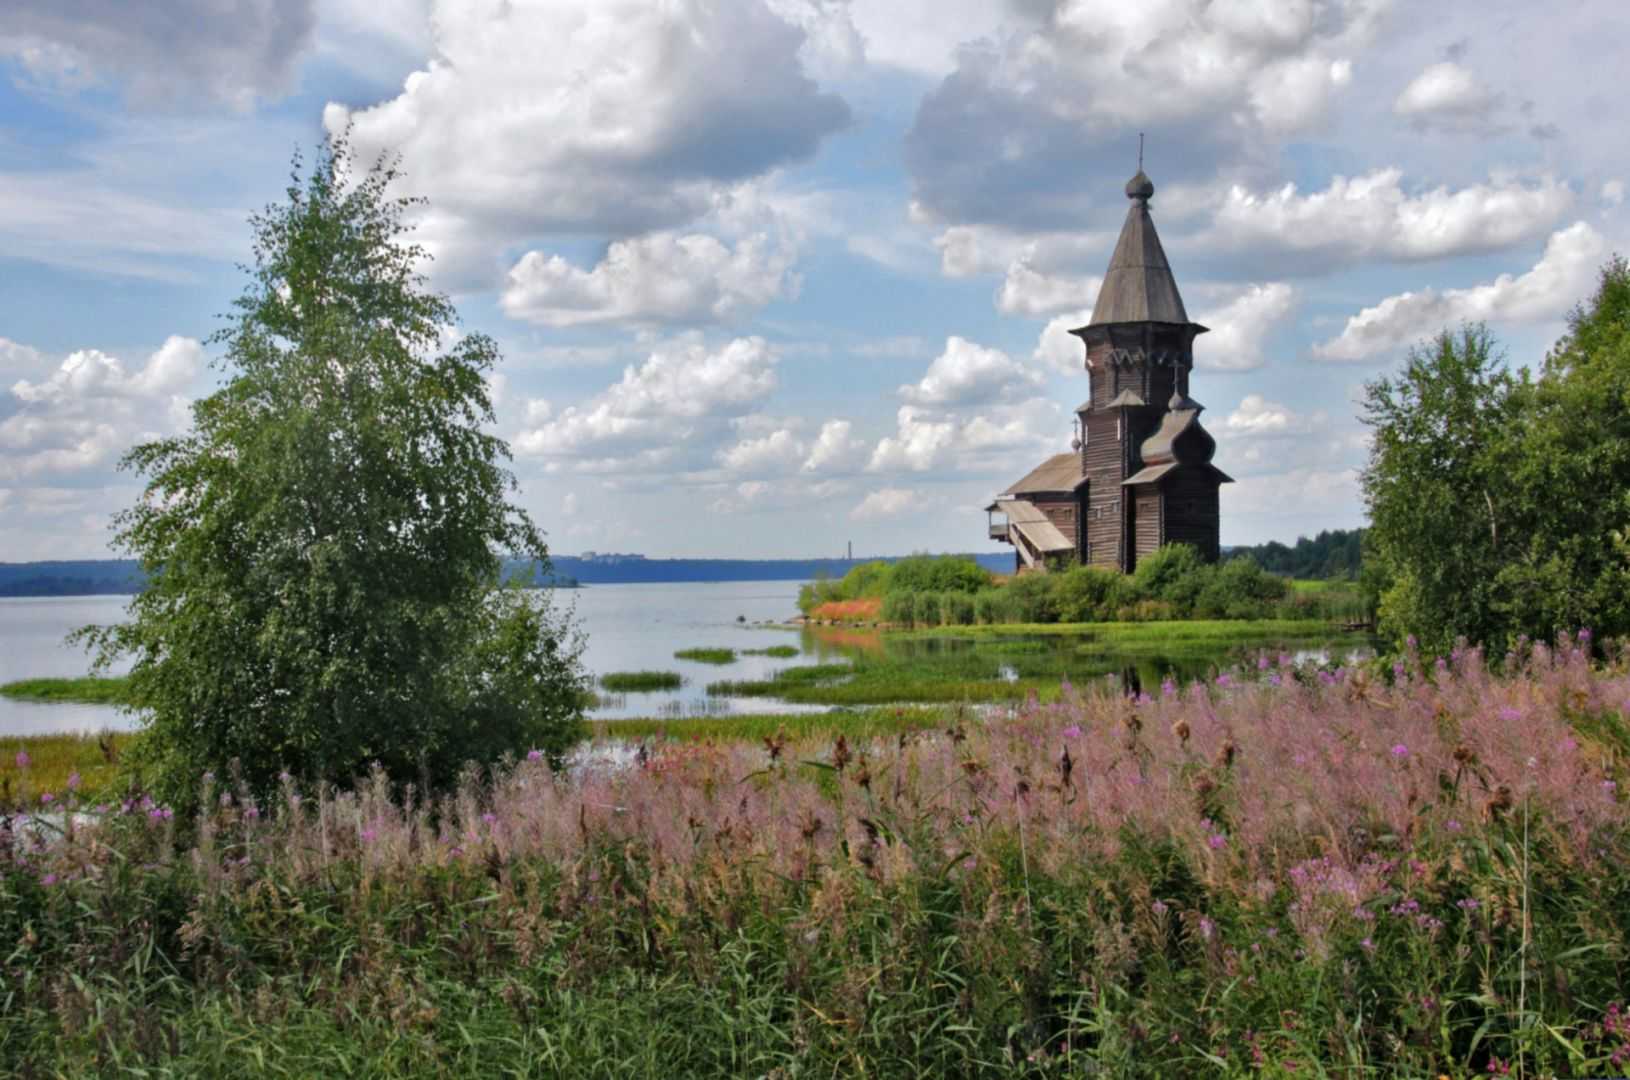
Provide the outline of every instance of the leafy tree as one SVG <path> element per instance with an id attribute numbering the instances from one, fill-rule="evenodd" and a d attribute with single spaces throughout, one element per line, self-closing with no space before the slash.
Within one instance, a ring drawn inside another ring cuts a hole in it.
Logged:
<path id="1" fill-rule="evenodd" d="M 884 580 L 887 592 L 938 592 L 957 591 L 973 593 L 987 587 L 991 579 L 991 574 L 973 560 L 965 557 L 914 555 L 893 564 Z"/>
<path id="2" fill-rule="evenodd" d="M 1411 633 L 1438 650 L 1463 637 L 1499 650 L 1519 633 L 1542 639 L 1587 626 L 1613 635 L 1630 632 L 1630 564 L 1613 539 L 1630 525 L 1630 268 L 1619 258 L 1604 266 L 1595 296 L 1572 313 L 1569 331 L 1548 356 L 1536 379 L 1525 369 L 1514 375 L 1502 368 L 1486 329 L 1473 326 L 1413 352 L 1400 375 L 1368 385 L 1366 418 L 1377 434 L 1363 481 L 1372 521 L 1366 537 L 1366 577 L 1380 588 L 1381 625 L 1397 639 Z"/>
<path id="3" fill-rule="evenodd" d="M 356 170 L 344 144 L 320 153 L 303 182 L 297 156 L 286 200 L 255 216 L 251 280 L 213 342 L 224 347 L 222 387 L 194 405 L 188 434 L 138 445 L 122 463 L 146 478 L 142 497 L 116 519 L 117 543 L 138 557 L 149 580 L 122 625 L 82 631 L 105 663 L 131 656 L 131 699 L 147 720 L 136 757 L 165 794 L 183 800 L 205 770 L 238 769 L 256 791 L 274 787 L 279 772 L 344 784 L 377 761 L 393 778 L 445 786 L 465 763 L 538 747 L 558 758 L 576 737 L 581 723 L 580 641 L 546 597 L 506 589 L 499 583 L 502 551 L 547 563 L 542 534 L 508 498 L 514 487 L 505 443 L 482 430 L 494 420 L 485 377 L 500 357 L 490 337 L 451 334 L 457 315 L 447 298 L 427 291 L 417 268 L 425 253 L 405 241 L 404 200 L 388 196 L 393 169 Z"/>
<path id="4" fill-rule="evenodd" d="M 1412 632 L 1432 648 L 1445 648 L 1460 634 L 1481 642 L 1500 637 L 1501 623 L 1494 606 L 1493 573 L 1509 556 L 1516 526 L 1509 482 L 1509 432 L 1519 407 L 1521 383 L 1507 371 L 1486 327 L 1475 324 L 1411 350 L 1400 373 L 1366 384 L 1363 419 L 1375 432 L 1362 484 L 1371 522 L 1366 539 L 1369 551 L 1389 583 L 1381 601 L 1382 627 L 1396 638 Z"/>

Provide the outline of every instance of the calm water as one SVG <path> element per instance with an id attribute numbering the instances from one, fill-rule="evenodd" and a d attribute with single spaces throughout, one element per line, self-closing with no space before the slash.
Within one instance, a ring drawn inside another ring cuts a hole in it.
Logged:
<path id="1" fill-rule="evenodd" d="M 724 698 L 707 695 L 705 687 L 712 680 L 760 680 L 789 665 L 850 660 L 913 661 L 942 670 L 949 679 L 1083 679 L 1110 674 L 1153 687 L 1168 672 L 1183 678 L 1204 676 L 1211 663 L 1232 659 L 1227 654 L 1120 657 L 1094 642 L 1093 634 L 1010 639 L 898 638 L 869 631 L 834 628 L 797 629 L 779 624 L 796 613 L 797 581 L 602 585 L 554 594 L 556 603 L 574 611 L 576 623 L 586 635 L 585 666 L 596 676 L 614 671 L 663 670 L 679 672 L 686 681 L 679 690 L 604 696 L 591 715 L 603 719 L 643 716 L 688 716 L 798 710 L 800 706 L 762 698 Z M 88 674 L 88 657 L 62 640 L 72 629 L 90 623 L 111 623 L 123 618 L 127 596 L 0 600 L 0 683 L 31 677 L 76 677 Z M 0 697 L 0 736 L 131 727 L 134 719 L 111 707 L 23 703 Z M 674 659 L 675 650 L 721 646 L 737 650 L 738 660 L 724 666 Z M 788 659 L 740 655 L 744 650 L 796 646 L 801 655 Z M 1290 645 L 1299 658 L 1326 653 L 1319 642 L 1312 652 Z"/>
<path id="2" fill-rule="evenodd" d="M 556 603 L 575 610 L 577 623 L 586 634 L 585 666 L 596 675 L 613 671 L 653 669 L 679 671 L 688 682 L 678 691 L 610 696 L 592 715 L 605 718 L 660 715 L 678 716 L 762 709 L 765 703 L 708 698 L 704 685 L 713 679 L 761 679 L 779 668 L 801 661 L 742 656 L 728 668 L 678 660 L 671 655 L 678 649 L 721 646 L 741 650 L 800 643 L 796 631 L 760 624 L 779 623 L 795 614 L 799 582 L 751 582 L 602 585 L 556 593 Z M 110 623 L 122 620 L 128 596 L 100 596 L 27 599 L 0 598 L 0 683 L 31 677 L 76 677 L 88 674 L 89 656 L 62 640 L 71 630 L 89 623 Z M 0 735 L 132 727 L 133 720 L 112 707 L 26 703 L 0 697 Z"/>

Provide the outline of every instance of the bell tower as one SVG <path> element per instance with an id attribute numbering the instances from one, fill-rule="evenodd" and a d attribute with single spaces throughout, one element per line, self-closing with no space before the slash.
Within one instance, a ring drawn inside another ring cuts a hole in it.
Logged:
<path id="1" fill-rule="evenodd" d="M 1208 329 L 1189 319 L 1149 210 L 1155 187 L 1140 166 L 1124 190 L 1131 203 L 1088 324 L 1070 332 L 1083 339 L 1091 395 L 1077 410 L 1080 463 L 1086 490 L 1083 502 L 1084 562 L 1131 572 L 1138 558 L 1169 542 L 1193 543 L 1210 560 L 1219 555 L 1217 484 L 1231 481 L 1209 464 L 1215 444 L 1197 423 L 1201 407 L 1188 396 L 1194 340 Z"/>

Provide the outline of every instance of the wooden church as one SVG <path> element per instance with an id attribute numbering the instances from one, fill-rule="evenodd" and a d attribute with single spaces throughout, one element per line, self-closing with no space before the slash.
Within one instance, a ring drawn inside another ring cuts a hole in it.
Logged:
<path id="1" fill-rule="evenodd" d="M 1070 451 L 1047 459 L 1003 493 L 989 507 L 991 537 L 1014 545 L 1017 571 L 1042 570 L 1080 563 L 1131 572 L 1140 558 L 1171 542 L 1193 544 L 1208 561 L 1217 559 L 1219 548 L 1219 486 L 1232 480 L 1211 464 L 1216 444 L 1200 423 L 1201 405 L 1188 395 L 1194 339 L 1208 329 L 1189 320 L 1149 211 L 1154 186 L 1141 169 L 1125 188 L 1131 204 L 1088 324 L 1070 332 L 1083 340 L 1091 397 L 1077 408 L 1076 434 Z"/>

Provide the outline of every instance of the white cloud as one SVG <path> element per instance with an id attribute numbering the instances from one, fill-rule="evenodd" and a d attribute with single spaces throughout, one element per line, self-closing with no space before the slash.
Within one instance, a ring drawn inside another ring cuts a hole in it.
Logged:
<path id="1" fill-rule="evenodd" d="M 1102 278 L 1049 274 L 1037 271 L 1026 260 L 1020 259 L 1010 264 L 997 297 L 996 307 L 1004 314 L 1045 315 L 1092 305 L 1102 284 Z"/>
<path id="2" fill-rule="evenodd" d="M 1302 415 L 1285 405 L 1266 400 L 1261 394 L 1245 395 L 1237 408 L 1223 421 L 1223 429 L 1230 434 L 1247 438 L 1306 435 L 1323 429 L 1328 423 L 1328 416 L 1321 410 L 1308 415 Z"/>
<path id="3" fill-rule="evenodd" d="M 897 516 L 912 508 L 919 498 L 913 490 L 894 488 L 883 488 L 868 494 L 849 513 L 850 520 L 858 521 L 871 520 Z"/>
<path id="4" fill-rule="evenodd" d="M 1314 355 L 1325 359 L 1347 361 L 1361 360 L 1430 335 L 1464 321 L 1533 322 L 1559 318 L 1588 293 L 1606 249 L 1603 238 L 1586 223 L 1580 222 L 1552 234 L 1537 265 L 1519 277 L 1504 273 L 1491 282 L 1462 289 L 1410 291 L 1391 296 L 1349 318 L 1339 336 L 1314 347 Z"/>
<path id="5" fill-rule="evenodd" d="M 1044 381 L 1042 375 L 998 350 L 983 347 L 954 335 L 947 339 L 945 349 L 930 365 L 920 382 L 900 387 L 899 392 L 903 399 L 916 405 L 931 406 L 967 405 L 1008 398 L 1018 392 L 1030 390 Z"/>
<path id="6" fill-rule="evenodd" d="M 1334 527 L 1341 524 L 1337 516 L 1351 520 L 1361 517 L 1361 501 L 1357 469 L 1314 469 L 1310 468 L 1239 477 L 1236 483 L 1222 487 L 1222 512 L 1226 522 L 1230 516 L 1275 518 L 1302 517 L 1329 521 Z"/>
<path id="7" fill-rule="evenodd" d="M 1334 176 L 1325 190 L 1302 194 L 1293 182 L 1264 195 L 1234 184 L 1219 204 L 1207 243 L 1227 248 L 1257 247 L 1273 251 L 1314 253 L 1326 261 L 1381 257 L 1415 260 L 1500 250 L 1540 234 L 1570 207 L 1574 196 L 1567 185 L 1549 176 L 1532 185 L 1501 179 L 1452 191 L 1443 186 L 1411 195 L 1403 189 L 1400 169 L 1384 168 L 1353 178 Z"/>
<path id="8" fill-rule="evenodd" d="M 542 234 L 587 232 L 624 236 L 679 226 L 709 211 L 722 189 L 813 153 L 822 138 L 848 123 L 848 108 L 809 79 L 799 57 L 807 35 L 758 0 L 671 0 L 439 0 L 434 10 L 435 54 L 394 99 L 358 111 L 330 103 L 324 123 L 334 135 L 350 126 L 352 143 L 365 162 L 385 152 L 401 155 L 403 193 L 427 196 L 433 209 L 421 222 L 421 238 L 456 277 L 488 278 L 495 254 Z"/>
<path id="9" fill-rule="evenodd" d="M 729 319 L 780 298 L 797 295 L 798 279 L 791 271 L 795 252 L 762 232 L 740 239 L 733 247 L 711 235 L 659 232 L 612 243 L 603 261 L 585 272 L 558 256 L 530 251 L 511 268 L 502 298 L 503 312 L 516 319 L 557 327 L 622 320 L 686 322 Z"/>
<path id="10" fill-rule="evenodd" d="M 1198 368 L 1219 371 L 1249 371 L 1262 366 L 1265 361 L 1264 348 L 1267 337 L 1284 322 L 1296 304 L 1296 293 L 1292 287 L 1282 281 L 1263 284 L 1252 284 L 1226 305 L 1199 314 L 1195 320 L 1211 330 L 1195 344 L 1195 363 Z"/>
<path id="11" fill-rule="evenodd" d="M 16 382 L 11 392 L 23 402 L 56 404 L 93 398 L 163 396 L 179 389 L 191 381 L 203 364 L 204 356 L 201 344 L 194 339 L 172 336 L 151 356 L 140 371 L 128 374 L 120 360 L 94 349 L 77 351 L 65 359 L 57 371 L 43 383 Z"/>
<path id="12" fill-rule="evenodd" d="M 1033 355 L 1036 360 L 1063 374 L 1081 374 L 1085 369 L 1085 348 L 1082 340 L 1069 332 L 1086 325 L 1091 319 L 1091 309 L 1083 309 L 1057 316 L 1050 320 L 1041 333 Z"/>
<path id="13" fill-rule="evenodd" d="M 653 352 L 642 365 L 625 367 L 621 380 L 582 406 L 570 406 L 542 425 L 521 431 L 512 442 L 517 454 L 567 458 L 605 455 L 667 446 L 690 439 L 703 420 L 746 415 L 776 387 L 776 355 L 762 338 L 737 338 L 722 348 L 711 352 L 698 342 L 682 343 Z"/>
<path id="14" fill-rule="evenodd" d="M 719 452 L 718 460 L 726 468 L 739 473 L 754 473 L 787 471 L 797 467 L 807 456 L 807 448 L 789 429 L 779 429 L 761 437 L 744 440 Z"/>
<path id="15" fill-rule="evenodd" d="M 1429 65 L 1413 79 L 1394 102 L 1394 112 L 1409 119 L 1419 128 L 1455 132 L 1489 132 L 1496 129 L 1492 116 L 1499 105 L 1499 98 L 1479 81 L 1470 70 L 1452 60 Z"/>
<path id="16" fill-rule="evenodd" d="M 941 456 L 954 447 L 957 424 L 951 418 L 936 418 L 915 406 L 901 406 L 897 413 L 897 434 L 881 439 L 872 454 L 867 466 L 867 471 L 927 471 L 938 463 Z"/>
<path id="17" fill-rule="evenodd" d="M 245 109 L 261 98 L 279 96 L 291 88 L 297 60 L 313 44 L 316 19 L 314 0 L 166 0 L 162 3 L 128 3 L 123 0 L 8 0 L 0 9 L 0 57 L 12 57 L 33 77 L 75 89 L 111 79 L 122 81 L 137 102 L 191 105 L 197 96 Z"/>
<path id="18" fill-rule="evenodd" d="M 813 444 L 809 448 L 801 469 L 806 472 L 841 471 L 858 467 L 865 461 L 865 442 L 852 435 L 853 424 L 847 420 L 828 420 L 823 425 Z"/>
<path id="19" fill-rule="evenodd" d="M 93 348 L 70 354 L 50 376 L 38 381 L 18 380 L 10 389 L 19 409 L 0 423 L 0 480 L 49 473 L 76 472 L 104 465 L 141 438 L 164 434 L 186 425 L 188 400 L 183 395 L 204 364 L 202 345 L 192 339 L 172 335 L 137 371 L 128 371 L 121 360 Z M 38 351 L 6 341 L 6 354 L 38 362 Z"/>

